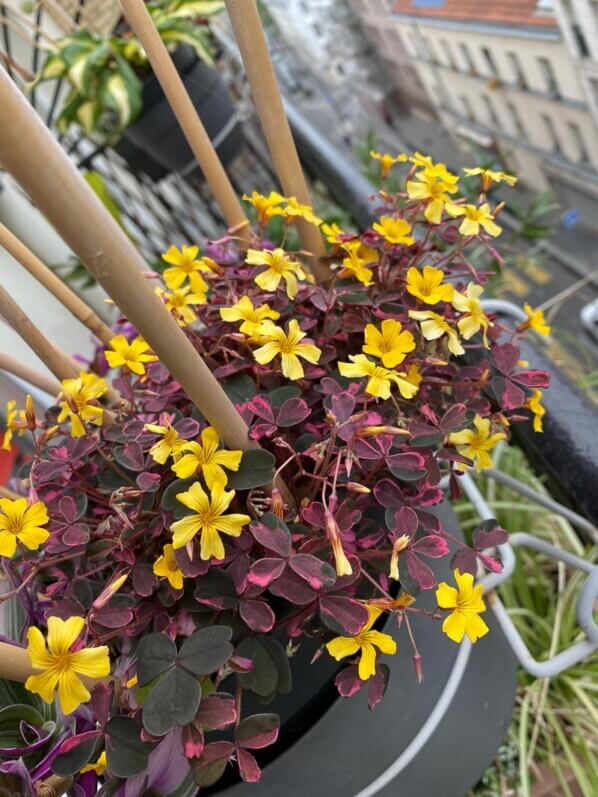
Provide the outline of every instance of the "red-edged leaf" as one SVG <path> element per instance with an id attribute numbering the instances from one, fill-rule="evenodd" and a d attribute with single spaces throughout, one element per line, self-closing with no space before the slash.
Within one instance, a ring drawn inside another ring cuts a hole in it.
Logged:
<path id="1" fill-rule="evenodd" d="M 389 479 L 382 479 L 376 483 L 373 492 L 376 499 L 381 505 L 387 508 L 399 508 L 404 505 L 405 501 L 403 493 L 397 484 Z"/>
<path id="2" fill-rule="evenodd" d="M 501 395 L 501 403 L 504 409 L 512 410 L 522 406 L 524 404 L 526 397 L 523 390 L 510 381 L 506 381 L 504 389 Z"/>
<path id="3" fill-rule="evenodd" d="M 354 411 L 356 402 L 354 396 L 350 393 L 344 390 L 336 395 L 332 395 L 329 400 L 329 408 L 339 424 L 345 423 L 352 415 Z"/>
<path id="4" fill-rule="evenodd" d="M 205 746 L 200 757 L 194 760 L 192 766 L 195 781 L 197 785 L 207 787 L 219 780 L 223 773 L 229 760 L 235 751 L 235 747 L 232 743 L 225 741 L 216 741 Z"/>
<path id="5" fill-rule="evenodd" d="M 386 691 L 390 675 L 389 667 L 385 664 L 377 665 L 375 674 L 368 682 L 368 706 L 371 711 L 380 703 Z"/>
<path id="6" fill-rule="evenodd" d="M 364 605 L 348 597 L 342 596 L 321 596 L 319 601 L 320 615 L 326 626 L 337 633 L 344 635 L 353 636 L 360 632 L 368 620 L 369 614 Z"/>
<path id="7" fill-rule="evenodd" d="M 455 404 L 445 413 L 440 422 L 440 428 L 446 433 L 459 431 L 469 425 L 472 414 L 464 404 Z"/>
<path id="8" fill-rule="evenodd" d="M 416 481 L 424 477 L 427 473 L 426 466 L 426 460 L 424 456 L 417 452 L 405 452 L 387 456 L 386 461 L 388 468 L 395 477 L 404 481 Z"/>
<path id="9" fill-rule="evenodd" d="M 100 624 L 106 628 L 115 629 L 122 628 L 130 624 L 134 617 L 133 610 L 126 608 L 112 608 L 105 605 L 102 609 L 94 610 L 91 622 L 94 624 Z"/>
<path id="10" fill-rule="evenodd" d="M 202 698 L 197 715 L 197 722 L 204 728 L 210 730 L 220 730 L 236 722 L 237 714 L 234 698 L 224 694 L 215 693 L 206 697 Z"/>
<path id="11" fill-rule="evenodd" d="M 59 755 L 63 755 L 69 752 L 84 742 L 98 737 L 104 734 L 102 730 L 94 730 L 92 731 L 88 731 L 69 738 L 62 742 L 58 751 Z"/>
<path id="12" fill-rule="evenodd" d="M 290 532 L 285 523 L 281 520 L 272 512 L 268 512 L 263 515 L 260 521 L 253 521 L 250 525 L 250 530 L 256 541 L 266 548 L 285 558 L 289 556 L 292 548 Z"/>
<path id="13" fill-rule="evenodd" d="M 462 573 L 468 572 L 475 576 L 477 569 L 477 559 L 476 554 L 471 548 L 461 548 L 451 560 L 451 566 L 453 570 L 457 569 Z"/>
<path id="14" fill-rule="evenodd" d="M 286 563 L 284 560 L 276 558 L 264 558 L 253 563 L 248 573 L 247 579 L 250 583 L 258 585 L 261 587 L 266 587 L 281 576 L 285 568 Z"/>
<path id="15" fill-rule="evenodd" d="M 337 674 L 334 682 L 340 695 L 343 697 L 350 697 L 360 691 L 365 682 L 359 678 L 357 665 L 351 665 L 343 669 Z"/>
<path id="16" fill-rule="evenodd" d="M 503 568 L 502 563 L 495 558 L 483 553 L 478 553 L 478 557 L 486 568 L 492 572 L 498 573 L 502 572 Z"/>
<path id="17" fill-rule="evenodd" d="M 250 716 L 244 719 L 239 725 L 235 732 L 235 738 L 238 746 L 248 749 L 262 749 L 272 744 L 277 740 L 280 726 L 280 719 L 278 715 L 271 713 L 264 713 Z"/>
<path id="18" fill-rule="evenodd" d="M 449 546 L 444 537 L 436 534 L 431 534 L 423 537 L 414 542 L 411 547 L 412 551 L 420 555 L 432 558 L 440 558 L 447 555 L 450 550 Z"/>
<path id="19" fill-rule="evenodd" d="M 336 577 L 334 569 L 327 563 L 310 554 L 298 554 L 293 556 L 289 560 L 289 565 L 294 572 L 306 581 L 314 590 L 327 589 L 333 586 L 336 581 Z"/>
<path id="20" fill-rule="evenodd" d="M 256 783 L 260 781 L 261 777 L 261 770 L 254 756 L 249 752 L 242 748 L 237 748 L 237 761 L 239 769 L 239 772 L 243 781 L 250 783 Z"/>
<path id="21" fill-rule="evenodd" d="M 277 580 L 270 584 L 269 588 L 271 593 L 287 600 L 291 603 L 298 605 L 305 605 L 315 600 L 317 594 L 303 579 L 287 568 L 283 574 Z"/>
<path id="22" fill-rule="evenodd" d="M 409 575 L 416 581 L 422 590 L 427 590 L 436 586 L 437 580 L 431 568 L 420 560 L 412 551 L 407 550 L 403 554 Z"/>
<path id="23" fill-rule="evenodd" d="M 183 727 L 182 733 L 183 755 L 188 759 L 196 758 L 200 756 L 203 751 L 205 744 L 203 732 L 193 724 Z"/>
<path id="24" fill-rule="evenodd" d="M 257 632 L 265 633 L 269 631 L 273 628 L 276 618 L 274 612 L 265 601 L 250 600 L 242 600 L 239 606 L 239 612 L 241 617 L 248 626 L 253 630 Z"/>
<path id="25" fill-rule="evenodd" d="M 492 351 L 492 356 L 499 371 L 506 375 L 510 374 L 512 370 L 516 367 L 517 363 L 520 358 L 520 351 L 518 347 L 511 343 L 506 343 L 499 345 L 495 345 Z"/>
<path id="26" fill-rule="evenodd" d="M 304 399 L 296 398 L 291 398 L 284 402 L 277 415 L 275 423 L 279 427 L 285 428 L 293 426 L 303 421 L 311 414 L 311 410 Z"/>
<path id="27" fill-rule="evenodd" d="M 547 372 L 540 370 L 527 370 L 512 374 L 511 379 L 515 382 L 526 387 L 541 388 L 543 389 L 549 387 L 550 377 Z"/>
<path id="28" fill-rule="evenodd" d="M 394 513 L 394 520 L 395 526 L 394 530 L 398 535 L 405 534 L 412 538 L 414 537 L 419 525 L 419 519 L 417 514 L 411 507 L 404 506 Z"/>
<path id="29" fill-rule="evenodd" d="M 481 524 L 479 528 L 473 533 L 473 546 L 478 550 L 482 550 L 504 544 L 508 539 L 508 535 L 506 531 L 498 525 L 496 520 L 490 519 Z"/>
<path id="30" fill-rule="evenodd" d="M 262 395 L 257 395 L 247 402 L 247 406 L 254 412 L 254 414 L 264 421 L 270 424 L 275 424 L 275 417 L 269 399 Z"/>

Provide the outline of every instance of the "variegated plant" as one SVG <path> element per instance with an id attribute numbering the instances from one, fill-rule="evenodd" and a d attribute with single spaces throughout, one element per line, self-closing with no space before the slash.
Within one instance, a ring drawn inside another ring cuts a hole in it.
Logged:
<path id="1" fill-rule="evenodd" d="M 103 36 L 83 29 L 55 41 L 49 49 L 47 59 L 31 86 L 44 81 L 65 78 L 71 86 L 57 121 L 58 128 L 64 132 L 71 124 L 78 124 L 89 134 L 113 141 L 132 123 L 142 110 L 142 78 L 148 64 L 146 54 L 139 40 L 128 29 L 117 35 Z M 213 63 L 212 46 L 207 19 L 220 12 L 224 6 L 223 0 L 153 0 L 147 7 L 163 40 L 172 51 L 182 43 L 191 46 L 201 60 L 209 64 Z"/>

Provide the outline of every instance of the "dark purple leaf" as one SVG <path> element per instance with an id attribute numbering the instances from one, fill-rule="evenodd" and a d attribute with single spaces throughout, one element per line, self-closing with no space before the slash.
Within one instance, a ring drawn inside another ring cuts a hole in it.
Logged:
<path id="1" fill-rule="evenodd" d="M 287 600 L 291 603 L 298 605 L 305 605 L 315 600 L 317 593 L 309 587 L 303 579 L 287 568 L 277 580 L 270 584 L 269 588 L 271 593 Z"/>
<path id="2" fill-rule="evenodd" d="M 486 568 L 492 572 L 498 573 L 502 572 L 503 568 L 502 563 L 495 558 L 488 555 L 480 552 L 478 556 L 482 563 Z"/>
<path id="3" fill-rule="evenodd" d="M 72 496 L 67 495 L 59 499 L 59 509 L 63 516 L 66 522 L 70 524 L 74 523 L 77 518 L 77 509 L 75 501 Z"/>
<path id="4" fill-rule="evenodd" d="M 132 581 L 135 592 L 141 596 L 146 597 L 150 596 L 158 586 L 159 582 L 157 577 L 154 574 L 150 565 L 140 564 L 135 567 L 132 572 Z"/>
<path id="5" fill-rule="evenodd" d="M 298 554 L 293 556 L 289 560 L 289 565 L 294 572 L 306 581 L 315 590 L 326 589 L 332 587 L 336 581 L 336 577 L 334 569 L 327 563 L 310 554 Z"/>
<path id="6" fill-rule="evenodd" d="M 198 421 L 192 418 L 185 418 L 176 422 L 175 428 L 180 437 L 186 439 L 190 439 L 196 437 L 199 433 L 199 429 L 200 427 Z"/>
<path id="7" fill-rule="evenodd" d="M 235 751 L 235 747 L 231 742 L 223 741 L 217 741 L 206 745 L 201 755 L 192 765 L 195 782 L 201 787 L 207 787 L 219 780 L 223 773 L 229 760 Z"/>
<path id="8" fill-rule="evenodd" d="M 401 555 L 405 558 L 408 573 L 418 584 L 421 590 L 426 590 L 433 588 L 437 582 L 434 574 L 430 567 L 422 562 L 412 551 L 408 550 Z"/>
<path id="9" fill-rule="evenodd" d="M 98 723 L 103 727 L 108 721 L 110 714 L 110 710 L 113 694 L 113 685 L 101 683 L 93 688 L 90 702 L 93 713 Z"/>
<path id="10" fill-rule="evenodd" d="M 291 398 L 284 402 L 277 415 L 276 421 L 276 425 L 283 428 L 290 427 L 299 423 L 306 419 L 312 412 L 304 399 L 296 398 Z"/>
<path id="11" fill-rule="evenodd" d="M 137 475 L 136 480 L 137 486 L 143 491 L 151 493 L 157 491 L 160 486 L 161 480 L 160 474 L 143 471 Z"/>
<path id="12" fill-rule="evenodd" d="M 114 456 L 119 465 L 133 471 L 139 471 L 143 470 L 145 462 L 145 457 L 142 449 L 139 443 L 135 441 L 129 441 L 123 446 L 114 448 Z"/>
<path id="13" fill-rule="evenodd" d="M 286 561 L 276 558 L 264 558 L 253 563 L 248 573 L 247 579 L 250 583 L 259 585 L 261 587 L 266 587 L 281 576 L 285 568 Z"/>
<path id="14" fill-rule="evenodd" d="M 331 396 L 329 402 L 330 409 L 339 424 L 345 423 L 353 414 L 355 407 L 356 401 L 353 395 L 346 391 Z"/>
<path id="15" fill-rule="evenodd" d="M 469 425 L 473 414 L 467 408 L 464 404 L 455 404 L 445 413 L 440 422 L 440 427 L 443 432 L 447 433 L 459 431 Z"/>
<path id="16" fill-rule="evenodd" d="M 334 682 L 340 695 L 343 697 L 350 697 L 359 692 L 365 682 L 359 678 L 357 665 L 350 665 L 339 672 L 336 677 Z"/>
<path id="17" fill-rule="evenodd" d="M 250 530 L 255 539 L 265 548 L 274 552 L 285 558 L 289 556 L 291 552 L 291 536 L 286 524 L 282 521 L 272 512 L 268 512 L 263 515 L 260 521 L 253 521 L 250 525 Z"/>
<path id="18" fill-rule="evenodd" d="M 526 397 L 524 391 L 518 387 L 512 382 L 507 380 L 500 396 L 501 403 L 504 409 L 511 410 L 520 407 L 524 404 Z"/>
<path id="19" fill-rule="evenodd" d="M 426 466 L 426 460 L 424 456 L 417 452 L 406 452 L 387 456 L 386 461 L 387 465 L 391 472 L 395 477 L 404 481 L 416 481 L 424 477 L 427 473 Z"/>
<path id="20" fill-rule="evenodd" d="M 471 548 L 461 548 L 453 557 L 451 561 L 451 567 L 453 570 L 457 569 L 462 573 L 470 573 L 475 576 L 477 569 L 477 559 L 476 554 Z"/>
<path id="21" fill-rule="evenodd" d="M 353 636 L 359 633 L 367 622 L 369 617 L 368 612 L 364 605 L 351 598 L 343 596 L 325 596 L 320 597 L 319 604 L 321 620 L 332 630 L 343 635 Z"/>
<path id="22" fill-rule="evenodd" d="M 90 537 L 90 528 L 85 524 L 75 524 L 68 527 L 63 533 L 61 538 L 64 545 L 71 547 L 75 547 L 83 545 L 89 541 Z"/>
<path id="23" fill-rule="evenodd" d="M 405 534 L 412 538 L 414 537 L 419 525 L 419 519 L 417 513 L 411 508 L 407 506 L 403 506 L 398 511 L 394 513 L 394 530 L 397 535 Z"/>
<path id="24" fill-rule="evenodd" d="M 495 345 L 492 351 L 492 356 L 497 367 L 500 372 L 506 375 L 510 374 L 512 370 L 516 367 L 517 363 L 520 358 L 520 352 L 518 347 L 510 343 L 506 343 L 499 345 Z"/>
<path id="25" fill-rule="evenodd" d="M 540 370 L 528 370 L 525 371 L 514 373 L 511 377 L 513 381 L 526 387 L 540 388 L 544 389 L 549 386 L 550 378 L 547 372 Z"/>
<path id="26" fill-rule="evenodd" d="M 250 783 L 256 783 L 260 781 L 261 777 L 261 770 L 254 756 L 250 752 L 240 747 L 237 751 L 237 761 L 239 769 L 239 772 L 243 781 Z"/>
<path id="27" fill-rule="evenodd" d="M 388 479 L 382 479 L 375 484 L 374 491 L 374 496 L 381 505 L 387 508 L 399 508 L 405 504 L 404 494 L 395 482 Z"/>
<path id="28" fill-rule="evenodd" d="M 242 600 L 239 606 L 239 612 L 241 617 L 248 626 L 253 630 L 258 632 L 265 633 L 269 631 L 273 628 L 276 618 L 274 613 L 270 607 L 265 601 L 251 600 Z"/>
<path id="29" fill-rule="evenodd" d="M 125 627 L 132 622 L 134 615 L 130 609 L 124 608 L 112 608 L 105 605 L 103 608 L 94 611 L 91 620 L 92 624 L 98 624 L 110 629 L 116 629 Z"/>
<path id="30" fill-rule="evenodd" d="M 371 711 L 380 703 L 383 698 L 387 688 L 390 675 L 389 667 L 385 664 L 378 664 L 376 668 L 376 674 L 368 681 L 368 706 Z"/>
<path id="31" fill-rule="evenodd" d="M 235 738 L 238 746 L 248 749 L 262 749 L 272 744 L 277 740 L 280 726 L 280 719 L 278 715 L 271 713 L 264 713 L 250 716 L 246 718 L 240 723 L 235 732 Z"/>
<path id="32" fill-rule="evenodd" d="M 202 727 L 208 730 L 220 730 L 236 722 L 237 714 L 234 697 L 224 694 L 215 693 L 202 699 L 197 716 L 197 720 Z"/>
<path id="33" fill-rule="evenodd" d="M 482 550 L 504 544 L 508 539 L 508 535 L 506 531 L 498 525 L 497 520 L 490 519 L 483 522 L 473 534 L 473 546 L 478 550 Z"/>
<path id="34" fill-rule="evenodd" d="M 254 414 L 262 420 L 270 424 L 275 424 L 275 418 L 270 401 L 265 395 L 257 395 L 247 402 L 247 406 L 252 410 Z"/>
<path id="35" fill-rule="evenodd" d="M 447 555 L 450 551 L 449 546 L 444 537 L 436 534 L 431 534 L 423 537 L 414 542 L 410 548 L 419 555 L 423 555 L 432 558 L 440 558 Z"/>

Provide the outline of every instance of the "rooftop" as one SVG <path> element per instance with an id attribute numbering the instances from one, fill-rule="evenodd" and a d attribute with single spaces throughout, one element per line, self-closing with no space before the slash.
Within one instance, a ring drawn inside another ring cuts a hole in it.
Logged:
<path id="1" fill-rule="evenodd" d="M 398 0 L 394 7 L 394 12 L 402 15 L 469 22 L 481 22 L 489 24 L 521 26 L 543 28 L 550 28 L 558 26 L 555 17 L 550 8 L 542 8 L 542 3 L 537 0 L 497 0 L 493 3 L 483 2 L 479 0 Z"/>

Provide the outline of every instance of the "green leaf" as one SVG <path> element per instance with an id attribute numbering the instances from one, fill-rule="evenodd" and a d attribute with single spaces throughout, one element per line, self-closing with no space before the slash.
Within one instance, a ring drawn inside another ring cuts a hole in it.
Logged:
<path id="1" fill-rule="evenodd" d="M 243 688 L 250 690 L 262 697 L 267 697 L 279 692 L 286 695 L 291 689 L 291 676 L 289 663 L 285 651 L 277 640 L 263 635 L 244 639 L 237 648 L 237 655 L 253 660 L 253 669 L 247 673 L 237 674 L 238 681 Z"/>
<path id="2" fill-rule="evenodd" d="M 198 479 L 191 478 L 189 479 L 177 479 L 170 484 L 164 491 L 162 495 L 160 505 L 163 510 L 174 513 L 177 519 L 190 512 L 181 502 L 177 500 L 176 495 L 187 491 L 192 484 Z"/>
<path id="3" fill-rule="evenodd" d="M 256 393 L 256 385 L 253 379 L 246 373 L 241 372 L 229 377 L 223 382 L 222 386 L 224 390 L 233 403 L 238 404 L 243 403 L 254 397 Z"/>
<path id="4" fill-rule="evenodd" d="M 125 232 L 127 232 L 124 226 L 121 210 L 119 206 L 110 193 L 102 176 L 97 171 L 89 171 L 84 174 L 85 180 L 108 211 L 112 217 Z"/>
<path id="5" fill-rule="evenodd" d="M 181 667 L 175 666 L 162 678 L 146 698 L 142 712 L 143 725 L 147 732 L 155 736 L 163 736 L 175 727 L 182 727 L 193 721 L 199 707 L 201 696 L 200 682 Z"/>
<path id="6" fill-rule="evenodd" d="M 269 452 L 262 449 L 250 449 L 244 452 L 238 472 L 230 472 L 227 486 L 232 489 L 237 490 L 246 490 L 265 485 L 270 483 L 273 478 L 276 461 L 274 456 Z"/>
<path id="7" fill-rule="evenodd" d="M 193 23 L 180 19 L 173 19 L 160 22 L 156 25 L 162 39 L 166 43 L 173 42 L 186 44 L 192 47 L 195 51 L 199 59 L 211 66 L 214 62 L 210 45 L 209 35 L 206 29 Z"/>
<path id="8" fill-rule="evenodd" d="M 268 393 L 267 395 L 273 407 L 280 408 L 288 400 L 292 398 L 296 398 L 301 396 L 301 390 L 297 387 L 293 385 L 286 385 L 275 389 Z"/>
<path id="9" fill-rule="evenodd" d="M 220 625 L 197 630 L 183 642 L 178 657 L 178 663 L 187 670 L 197 676 L 208 675 L 215 672 L 226 663 L 233 653 L 234 649 L 230 641 L 232 634 L 231 627 Z"/>
<path id="10" fill-rule="evenodd" d="M 206 17 L 220 13 L 225 7 L 223 0 L 184 0 L 175 4 L 175 8 L 171 8 L 166 12 L 169 19 L 176 18 L 187 18 L 191 19 L 199 16 Z"/>
<path id="11" fill-rule="evenodd" d="M 154 680 L 158 676 L 163 673 L 175 664 L 177 653 L 176 645 L 169 637 L 162 633 L 151 633 L 142 638 L 137 648 L 137 674 L 139 685 L 143 686 Z"/>
<path id="12" fill-rule="evenodd" d="M 113 775 L 123 778 L 131 777 L 140 773 L 146 768 L 148 755 L 152 748 L 151 744 L 142 742 L 140 736 L 140 729 L 136 721 L 130 717 L 118 715 L 110 719 L 106 726 L 106 750 L 108 767 Z"/>
<path id="13" fill-rule="evenodd" d="M 59 776 L 66 777 L 77 774 L 84 766 L 92 760 L 96 746 L 98 742 L 98 738 L 91 738 L 82 742 L 67 753 L 57 756 L 53 761 L 51 766 L 52 772 Z"/>

